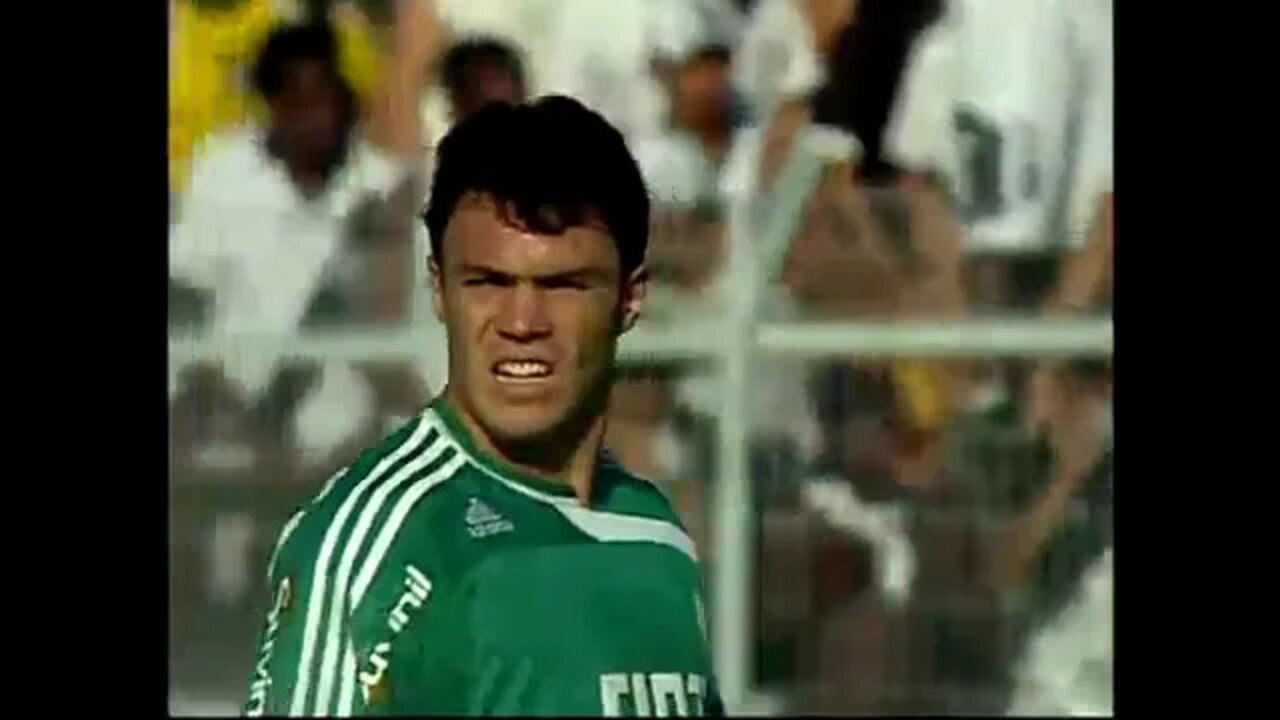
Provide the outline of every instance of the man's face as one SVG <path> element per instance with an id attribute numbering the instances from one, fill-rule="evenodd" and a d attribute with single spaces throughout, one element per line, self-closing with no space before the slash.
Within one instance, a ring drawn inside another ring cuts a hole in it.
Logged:
<path id="1" fill-rule="evenodd" d="M 730 85 L 728 64 L 718 59 L 706 58 L 688 63 L 676 71 L 673 84 L 672 101 L 674 120 L 677 127 L 695 131 L 706 131 L 729 123 L 729 95 Z"/>
<path id="2" fill-rule="evenodd" d="M 559 235 L 543 235 L 507 223 L 489 198 L 472 194 L 459 203 L 449 222 L 442 245 L 443 263 L 432 265 L 433 296 L 437 312 L 448 333 L 450 388 L 488 437 L 498 444 L 517 444 L 549 439 L 604 410 L 618 335 L 635 324 L 647 284 L 642 270 L 623 280 L 617 249 L 602 225 L 576 226 Z"/>
<path id="3" fill-rule="evenodd" d="M 495 101 L 516 104 L 524 102 L 526 98 L 523 88 L 512 73 L 498 63 L 490 62 L 478 63 L 467 69 L 464 80 L 464 87 L 451 98 L 455 115 L 459 119 L 472 114 L 484 106 Z"/>
<path id="4" fill-rule="evenodd" d="M 279 94 L 271 100 L 270 106 L 273 126 L 283 143 L 285 152 L 290 162 L 309 168 L 326 163 L 339 144 L 343 130 L 343 104 L 340 88 L 330 72 L 321 61 L 314 60 L 298 60 L 286 65 L 283 86 Z"/>

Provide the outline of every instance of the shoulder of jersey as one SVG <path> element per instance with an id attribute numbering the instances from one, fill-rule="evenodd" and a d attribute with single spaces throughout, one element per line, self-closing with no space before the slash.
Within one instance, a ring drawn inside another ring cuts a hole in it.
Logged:
<path id="1" fill-rule="evenodd" d="M 419 414 L 394 431 L 378 444 L 363 451 L 351 465 L 330 478 L 312 501 L 313 505 L 336 502 L 340 503 L 363 485 L 370 485 L 391 482 L 401 484 L 411 479 L 436 485 L 453 477 L 468 465 L 469 457 L 444 424 L 435 414 L 428 410 Z"/>
<path id="2" fill-rule="evenodd" d="M 351 465 L 333 474 L 317 494 L 290 519 L 280 534 L 268 570 L 270 577 L 276 566 L 285 566 L 311 557 L 335 524 L 346 529 L 364 524 L 366 533 L 381 532 L 387 520 L 377 523 L 359 520 L 363 516 L 393 518 L 391 526 L 400 527 L 407 515 L 415 515 L 431 505 L 431 491 L 464 473 L 470 459 L 433 412 L 425 411 L 392 433 L 380 443 L 363 451 Z"/>
<path id="3" fill-rule="evenodd" d="M 672 523 L 683 530 L 684 525 L 667 495 L 652 481 L 634 473 L 624 468 L 610 452 L 606 451 L 601 454 L 600 470 L 607 474 L 610 482 L 614 484 L 614 492 L 624 492 L 634 498 L 646 515 Z"/>

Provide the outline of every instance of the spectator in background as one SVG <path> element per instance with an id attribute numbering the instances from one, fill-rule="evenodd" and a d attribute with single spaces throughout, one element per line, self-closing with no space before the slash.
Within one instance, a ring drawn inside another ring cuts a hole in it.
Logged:
<path id="1" fill-rule="evenodd" d="M 1110 311 L 1113 289 L 1114 237 L 1114 203 L 1112 169 L 1113 139 L 1113 93 L 1112 0 L 1095 0 L 1083 9 L 1091 11 L 1076 15 L 1076 36 L 1080 42 L 1077 55 L 1084 67 L 1085 88 L 1078 118 L 1080 126 L 1067 223 L 1071 237 L 1084 233 L 1084 242 L 1066 253 L 1061 268 L 1044 304 L 1050 314 L 1086 314 Z M 1062 395 L 1055 386 L 1074 374 L 1076 379 L 1095 378 L 1107 374 L 1097 363 L 1074 363 L 1068 373 L 1050 364 L 1042 364 L 1030 375 L 1028 419 L 1032 426 L 1038 426 L 1055 413 L 1053 402 Z"/>
<path id="2" fill-rule="evenodd" d="M 800 699 L 804 711 L 843 713 L 889 713 L 895 711 L 906 681 L 905 610 L 911 598 L 921 560 L 913 530 L 921 506 L 942 489 L 940 457 L 921 457 L 917 450 L 910 408 L 903 406 L 904 393 L 887 369 L 836 362 L 819 369 L 810 379 L 809 396 L 824 434 L 821 450 L 801 485 L 803 513 L 817 538 L 825 536 L 825 559 L 812 576 L 814 600 L 808 641 L 802 645 L 817 679 L 813 694 Z"/>
<path id="3" fill-rule="evenodd" d="M 1046 650 L 1027 651 L 1027 644 L 1081 647 L 1079 665 L 1098 662 L 1085 638 L 1063 641 L 1081 625 L 1062 618 L 1093 611 L 1099 590 L 1092 590 L 1084 610 L 1060 611 L 1085 570 L 1108 544 L 1109 500 L 1098 452 L 1109 412 L 1103 379 L 1066 373 L 1053 376 L 1047 407 L 1049 442 L 1043 451 L 1048 467 L 1018 464 L 1019 446 L 1008 439 L 983 446 L 1002 466 L 989 466 L 961 454 L 958 466 L 953 449 L 968 437 L 1009 437 L 1010 429 L 999 417 L 973 413 L 963 365 L 899 360 L 889 364 L 864 362 L 830 373 L 814 396 L 827 399 L 816 414 L 825 434 L 819 469 L 805 487 L 804 499 L 815 526 L 847 533 L 851 546 L 838 553 L 847 568 L 873 564 L 861 594 L 846 586 L 843 603 L 816 617 L 818 695 L 811 699 L 821 712 L 996 712 L 1005 706 L 1020 656 L 1027 655 L 1022 702 L 1062 702 L 1061 695 L 1046 699 L 1034 693 L 1056 692 L 1080 672 L 1074 666 L 1061 672 L 1068 680 L 1047 679 L 1059 666 L 1045 663 Z M 829 558 L 821 577 L 841 577 Z M 847 413 L 834 411 L 842 397 Z M 847 668 L 860 668 L 859 677 L 850 677 Z"/>
<path id="4" fill-rule="evenodd" d="M 748 18 L 733 63 L 733 82 L 753 109 L 757 122 L 752 132 L 737 145 L 725 177 L 726 194 L 744 200 L 767 192 L 785 162 L 797 137 L 812 117 L 812 97 L 822 86 L 828 74 L 827 65 L 840 33 L 848 26 L 858 4 L 855 0 L 759 0 Z"/>
<path id="5" fill-rule="evenodd" d="M 192 154 L 198 143 L 210 132 L 243 121 L 249 114 L 247 94 L 240 91 L 237 81 L 239 74 L 249 63 L 258 44 L 276 20 L 271 0 L 176 0 L 171 7 L 169 47 L 169 93 L 168 150 L 171 184 L 175 190 L 185 187 Z"/>
<path id="6" fill-rule="evenodd" d="M 943 3 L 933 0 L 864 0 L 857 4 L 853 18 L 836 39 L 828 81 L 816 97 L 814 122 L 852 140 L 852 153 L 845 162 L 830 162 L 825 180 L 811 198 L 809 222 L 795 237 L 784 260 L 782 279 L 804 312 L 837 317 L 910 317 L 934 319 L 957 317 L 982 307 L 983 299 L 966 281 L 969 269 L 968 230 L 955 211 L 950 188 L 939 168 L 909 161 L 898 151 L 907 110 L 933 97 L 923 93 L 915 68 L 921 57 L 936 63 L 936 36 L 951 20 Z M 951 394 L 983 411 L 1005 413 L 1012 404 L 993 363 L 975 362 L 942 371 L 933 363 L 897 363 L 900 370 L 930 385 L 941 375 L 962 391 Z M 922 112 L 912 112 L 911 122 L 921 122 Z"/>
<path id="7" fill-rule="evenodd" d="M 945 431 L 966 391 L 952 365 L 919 361 L 836 363 L 808 382 L 822 436 L 816 468 L 802 487 L 805 530 L 799 552 L 818 563 L 801 664 L 818 679 L 799 709 L 835 713 L 885 713 L 894 711 L 908 676 L 907 610 L 922 560 L 914 535 L 915 511 L 922 500 L 947 492 L 941 479 Z M 806 8 L 811 50 L 820 67 L 809 75 L 810 87 L 804 95 L 779 103 L 759 154 L 756 193 L 767 190 L 810 120 L 830 123 L 825 134 L 815 136 L 826 165 L 821 180 L 807 203 L 800 229 L 782 258 L 781 279 L 800 314 L 823 317 L 955 317 L 966 310 L 959 284 L 958 229 L 946 218 L 944 198 L 871 162 L 896 81 L 892 65 L 884 65 L 909 40 L 908 3 L 861 2 Z M 859 115 L 840 105 L 842 99 L 857 106 Z M 786 18 L 781 3 L 771 10 Z"/>
<path id="8" fill-rule="evenodd" d="M 798 233 L 794 236 L 782 269 L 782 281 L 799 312 L 812 317 L 873 317 L 881 319 L 939 319 L 963 316 L 968 310 L 961 285 L 960 230 L 949 215 L 942 195 L 905 179 L 890 187 L 871 188 L 854 183 L 847 163 L 830 164 L 808 204 Z M 861 370 L 887 375 L 903 407 L 912 448 L 923 458 L 938 454 L 946 425 L 969 401 L 972 390 L 967 380 L 967 365 L 963 362 L 901 359 L 889 362 L 863 359 L 858 365 Z"/>
<path id="9" fill-rule="evenodd" d="M 1107 383 L 1089 381 L 1063 390 L 1044 435 L 1023 447 L 1027 461 L 1019 472 L 1009 473 L 973 457 L 957 474 L 956 501 L 952 505 L 965 529 L 962 534 L 936 532 L 937 521 L 921 525 L 921 543 L 941 549 L 931 571 L 922 567 L 922 581 L 932 575 L 936 580 L 920 586 L 919 604 L 912 610 L 913 669 L 912 687 L 922 688 L 909 712 L 996 712 L 1031 707 L 1054 713 L 1068 707 L 1110 712 L 1110 646 L 1095 636 L 1106 627 L 1079 622 L 1082 611 L 1095 619 L 1105 616 L 1109 578 L 1104 575 L 1111 544 L 1112 449 Z M 990 423 L 986 421 L 986 433 L 968 433 L 971 444 L 1007 464 L 1021 452 L 1007 440 L 990 447 Z M 1061 655 L 1046 658 L 1045 647 L 1068 650 Z M 965 548 L 948 554 L 948 546 Z"/>
<path id="10" fill-rule="evenodd" d="M 253 61 L 272 27 L 302 18 L 305 8 L 299 3 L 282 3 L 275 0 L 174 0 L 171 5 L 169 49 L 169 154 L 171 192 L 182 193 L 189 179 L 192 159 L 206 139 L 235 126 L 263 118 L 265 111 L 253 96 L 248 78 Z M 371 101 L 380 71 L 380 60 L 373 26 L 359 13 L 338 13 L 333 16 L 342 70 L 363 105 Z"/>
<path id="11" fill-rule="evenodd" d="M 442 62 L 441 81 L 449 97 L 453 122 L 459 120 L 491 102 L 522 103 L 527 97 L 527 87 L 523 65 L 517 49 L 498 38 L 481 36 L 461 39 L 454 43 L 446 53 Z"/>
<path id="12" fill-rule="evenodd" d="M 1062 374 L 1054 386 L 1048 413 L 1040 429 L 1043 444 L 1039 449 L 1049 469 L 1039 487 L 1016 488 L 1007 506 L 998 509 L 987 537 L 983 580 L 999 592 L 1020 592 L 1026 595 L 1026 617 L 1020 631 L 1023 643 L 1033 638 L 1070 603 L 1084 574 L 1110 550 L 1112 538 L 1113 443 L 1109 378 L 1076 372 Z"/>
<path id="13" fill-rule="evenodd" d="M 1036 73 L 1034 87 L 1015 96 L 1016 114 L 990 98 L 1001 77 L 994 68 L 977 77 L 962 77 L 958 101 L 972 108 L 965 130 L 978 141 L 967 156 L 957 154 L 954 177 L 970 229 L 972 252 L 1012 258 L 1046 256 L 1053 266 L 1064 249 L 1068 260 L 1080 246 L 1110 187 L 1111 123 L 1110 2 L 1055 4 L 1014 13 L 997 0 L 984 0 L 951 27 L 952 42 L 959 46 L 963 39 L 989 32 L 997 17 L 1008 16 L 1023 27 L 1023 35 L 1038 39 L 1037 44 L 1059 49 L 1034 65 Z M 1026 269 L 1012 263 L 1004 291 L 1021 304 L 1040 303 L 1055 272 L 1024 289 Z M 1010 169 L 1019 169 L 1023 176 L 1040 179 L 1038 186 L 1010 176 Z M 1004 50 L 1006 54 L 1029 51 L 1015 46 Z M 962 53 L 959 62 L 971 62 Z M 976 176 L 984 166 L 992 169 Z"/>
<path id="14" fill-rule="evenodd" d="M 734 134 L 732 93 L 729 76 L 730 56 L 727 46 L 707 42 L 681 55 L 655 58 L 654 65 L 666 91 L 670 108 L 667 127 L 662 134 L 635 139 L 632 144 L 655 201 L 652 242 L 649 262 L 658 295 L 650 300 L 658 317 L 682 309 L 688 300 L 705 292 L 715 292 L 714 283 L 722 269 L 727 248 L 724 198 L 720 195 L 719 177 Z"/>
<path id="15" fill-rule="evenodd" d="M 702 19 L 697 0 L 554 0 L 545 5 L 547 40 L 541 46 L 543 53 L 536 63 L 539 93 L 558 93 L 573 96 L 604 115 L 630 142 L 662 133 L 669 112 L 663 87 L 650 66 L 653 56 L 669 50 L 682 55 L 702 32 Z"/>
<path id="16" fill-rule="evenodd" d="M 794 126 L 765 143 L 769 148 L 761 160 L 762 178 L 777 172 L 790 152 L 797 129 L 809 125 L 803 136 L 827 167 L 821 185 L 811 196 L 808 221 L 790 245 L 776 255 L 770 250 L 763 258 L 767 277 L 780 260 L 783 280 L 802 311 L 836 316 L 914 314 L 921 306 L 953 316 L 965 303 L 953 281 L 954 227 L 948 227 L 940 216 L 947 205 L 946 195 L 913 175 L 901 172 L 881 151 L 883 136 L 897 97 L 907 57 L 917 35 L 940 13 L 938 0 L 862 0 L 810 11 L 814 48 L 821 48 L 822 72 L 811 73 L 811 98 L 798 99 Z"/>
<path id="17" fill-rule="evenodd" d="M 363 128 L 356 94 L 340 70 L 338 48 L 331 26 L 315 22 L 281 27 L 272 32 L 254 66 L 254 87 L 270 107 L 267 125 L 242 127 L 211 140 L 197 158 L 170 237 L 171 279 L 211 299 L 211 325 L 215 332 L 278 335 L 336 318 L 386 320 L 402 317 L 408 292 L 411 223 L 419 195 L 414 176 L 423 163 L 416 101 L 425 73 L 441 50 L 441 32 L 429 0 L 415 0 L 400 4 L 383 86 Z M 282 439 L 294 408 L 316 383 L 315 372 L 281 367 L 275 358 L 226 365 L 223 373 L 202 370 L 195 386 L 223 388 L 217 394 L 243 398 L 266 437 Z M 336 397 L 345 412 L 304 413 L 325 426 L 312 428 L 317 452 L 324 452 L 365 425 L 373 403 L 374 388 L 345 364 L 325 368 L 312 395 Z"/>
<path id="18" fill-rule="evenodd" d="M 954 193 L 958 212 L 966 223 L 966 251 L 973 256 L 1018 258 L 1063 248 L 1078 248 L 1110 187 L 1111 1 L 1063 2 L 1056 0 L 954 0 L 949 13 L 917 42 L 907 65 L 905 88 L 885 141 L 886 154 L 915 171 L 935 173 Z M 1040 302 L 1044 293 L 1029 290 L 1009 296 L 1009 302 Z"/>
<path id="19" fill-rule="evenodd" d="M 947 434 L 967 394 L 961 365 L 908 360 L 891 362 L 837 361 L 809 383 L 818 422 L 824 432 L 817 466 L 802 488 L 809 533 L 827 547 L 815 599 L 807 649 L 817 680 L 815 692 L 802 701 L 804 708 L 822 712 L 889 713 L 898 709 L 912 680 L 911 607 L 920 582 L 957 587 L 958 580 L 937 581 L 938 569 L 962 565 L 953 554 L 960 544 L 926 539 L 930 534 L 956 538 L 958 529 L 945 528 L 921 535 L 921 508 L 951 503 L 957 491 L 943 474 Z M 800 228 L 783 259 L 781 278 L 802 314 L 823 317 L 956 317 L 967 311 L 960 281 L 959 227 L 948 218 L 946 196 L 884 161 L 878 147 L 894 99 L 903 61 L 926 8 L 920 3 L 865 0 L 847 6 L 845 14 L 813 14 L 815 28 L 825 16 L 823 85 L 812 101 L 802 100 L 801 124 L 811 121 L 828 126 L 819 146 L 827 166 L 809 201 Z M 763 177 L 781 167 L 781 158 L 761 162 Z M 831 586 L 839 576 L 863 580 Z M 785 152 L 794 147 L 794 139 L 780 146 Z"/>
<path id="20" fill-rule="evenodd" d="M 811 380 L 810 394 L 820 426 L 826 430 L 823 446 L 802 493 L 810 507 L 826 514 L 831 522 L 858 535 L 873 546 L 877 560 L 877 583 L 882 593 L 894 603 L 904 602 L 910 590 L 916 562 L 907 537 L 906 510 L 912 495 L 927 491 L 936 480 L 937 464 L 927 473 L 909 473 L 903 462 L 913 440 L 908 422 L 909 412 L 900 406 L 903 391 L 895 386 L 893 376 L 879 368 L 861 368 L 839 362 L 820 369 Z"/>
<path id="21" fill-rule="evenodd" d="M 1114 619 L 1114 580 L 1113 553 L 1109 547 L 1104 554 L 1089 565 L 1070 603 L 1061 613 L 1049 619 L 1028 645 L 1017 672 L 1017 683 L 1008 714 L 1016 716 L 1075 715 L 1107 716 L 1113 713 L 1114 663 L 1113 635 Z"/>
<path id="22" fill-rule="evenodd" d="M 810 651 L 816 654 L 816 693 L 803 702 L 805 710 L 836 713 L 1001 713 L 1017 687 L 1017 708 L 1098 707 L 1109 702 L 1109 646 L 1097 645 L 1082 617 L 1106 615 L 1108 584 L 1104 574 L 1110 545 L 1110 441 L 1104 385 L 1078 386 L 1064 390 L 1043 444 L 1030 447 L 1032 464 L 1013 474 L 983 463 L 964 448 L 990 445 L 991 424 L 980 416 L 956 417 L 947 428 L 952 453 L 919 454 L 910 405 L 892 375 L 836 364 L 817 374 L 811 392 L 825 434 L 823 451 L 803 490 L 812 537 L 843 533 L 845 546 L 826 539 L 824 572 L 810 574 L 814 595 Z M 1021 454 L 1006 438 L 993 454 L 1007 465 Z M 1002 488 L 996 479 L 1005 477 L 1014 483 Z M 1052 648 L 1068 649 L 1065 655 L 1051 656 Z"/>
<path id="23" fill-rule="evenodd" d="M 677 62 L 661 67 L 660 74 L 667 86 L 670 100 L 670 126 L 692 137 L 713 166 L 720 166 L 728 153 L 738 109 L 734 104 L 730 78 L 730 48 L 712 41 L 698 46 Z"/>
<path id="24" fill-rule="evenodd" d="M 693 29 L 683 28 L 683 42 L 669 40 L 655 49 L 651 64 L 666 96 L 666 124 L 661 133 L 635 138 L 631 142 L 654 198 L 649 264 L 654 282 L 650 287 L 649 322 L 656 324 L 718 311 L 728 292 L 726 266 L 731 251 L 728 221 L 732 201 L 725 175 L 732 157 L 742 154 L 738 146 L 753 134 L 740 126 L 750 118 L 732 84 L 732 57 L 721 30 L 709 21 Z M 654 373 L 644 377 L 623 376 L 618 379 L 618 428 L 625 428 L 635 447 L 678 449 L 689 460 L 680 465 L 688 469 L 670 486 L 689 526 L 701 533 L 708 483 L 715 467 L 701 460 L 711 457 L 721 394 L 719 377 L 695 372 Z M 789 435 L 805 435 L 802 400 L 777 381 L 780 362 L 768 362 L 765 370 L 775 382 L 761 385 L 750 400 L 754 417 L 770 420 L 768 426 L 752 427 L 752 433 L 764 436 L 768 445 L 784 453 L 791 451 Z M 646 407 L 661 405 L 668 408 L 662 421 L 644 425 L 621 417 L 628 405 Z M 668 438 L 681 438 L 676 446 Z"/>
<path id="25" fill-rule="evenodd" d="M 1001 608 L 1026 593 L 1050 605 L 1069 593 L 1082 563 L 1095 556 L 1100 532 L 1088 523 L 1105 523 L 1105 494 L 1084 478 L 1097 471 L 1097 456 L 1073 441 L 1089 427 L 1051 423 L 1052 469 L 1021 473 L 1022 480 L 1055 474 L 1048 490 L 996 486 L 997 468 L 945 465 L 946 451 L 975 428 L 1010 430 L 999 417 L 979 413 L 966 364 L 898 360 L 892 363 L 862 362 L 831 377 L 857 378 L 854 383 L 828 382 L 830 397 L 846 397 L 844 387 L 882 404 L 866 407 L 861 425 L 818 412 L 823 429 L 838 428 L 824 438 L 825 456 L 834 478 L 810 486 L 805 499 L 819 526 L 849 532 L 855 548 L 843 551 L 844 563 L 860 563 L 867 553 L 875 557 L 875 593 L 849 594 L 815 634 L 820 638 L 817 707 L 826 712 L 997 712 L 1007 700 L 1014 664 L 1026 641 L 1055 612 L 1033 604 L 1008 615 Z M 839 316 L 874 314 L 884 317 L 948 317 L 965 313 L 959 229 L 941 192 L 909 174 L 890 187 L 870 189 L 838 165 L 832 167 L 812 199 L 807 220 L 788 261 L 785 278 L 810 311 Z M 1101 378 L 1057 374 L 1047 388 L 1055 394 L 1044 403 L 1048 417 L 1089 404 L 1093 431 L 1107 412 Z M 897 567 L 916 569 L 907 603 L 886 603 L 895 556 Z M 928 489 L 893 501 L 884 487 Z M 1006 462 L 1017 450 L 1006 443 L 993 451 Z M 863 680 L 849 678 L 848 667 L 869 667 Z M 1063 506 L 1082 503 L 1089 510 L 1062 515 Z M 845 458 L 843 469 L 830 460 Z M 903 507 L 911 520 L 900 521 Z M 884 695 L 883 688 L 903 691 Z"/>
<path id="26" fill-rule="evenodd" d="M 942 0 L 858 0 L 849 22 L 840 31 L 828 56 L 827 80 L 813 99 L 813 124 L 850 136 L 852 149 L 849 159 L 859 182 L 876 185 L 891 185 L 899 179 L 898 169 L 886 160 L 882 151 L 885 130 L 900 90 L 908 56 L 920 32 L 934 22 L 942 12 Z"/>
<path id="27" fill-rule="evenodd" d="M 1051 313 L 1095 311 L 1105 299 L 1110 281 L 1113 200 L 1111 196 L 1112 110 L 1111 1 L 1061 2 L 1054 0 L 956 0 L 943 20 L 927 31 L 910 56 L 904 90 L 885 140 L 885 151 L 898 163 L 931 176 L 955 198 L 954 214 L 964 223 L 964 247 L 968 292 L 975 308 L 1045 308 Z M 982 370 L 986 398 L 1008 405 L 1016 403 L 1014 368 L 993 366 Z M 1030 402 L 1025 417 L 1034 424 L 1045 415 L 1051 372 L 1042 367 L 1033 374 L 1023 398 Z"/>

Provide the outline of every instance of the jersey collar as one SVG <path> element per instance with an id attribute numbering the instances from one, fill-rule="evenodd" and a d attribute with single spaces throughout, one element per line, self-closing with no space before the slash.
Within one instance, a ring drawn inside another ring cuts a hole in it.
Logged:
<path id="1" fill-rule="evenodd" d="M 573 489 L 566 484 L 540 477 L 516 467 L 480 448 L 455 410 L 442 393 L 433 400 L 429 406 L 442 421 L 451 435 L 466 451 L 475 462 L 487 470 L 536 492 L 563 498 L 576 498 Z"/>

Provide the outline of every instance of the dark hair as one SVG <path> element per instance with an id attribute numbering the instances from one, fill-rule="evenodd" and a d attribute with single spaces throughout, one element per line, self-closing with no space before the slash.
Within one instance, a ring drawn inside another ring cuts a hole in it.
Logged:
<path id="1" fill-rule="evenodd" d="M 709 42 L 699 46 L 687 55 L 684 61 L 686 65 L 705 62 L 730 63 L 732 59 L 732 50 L 728 45 L 718 42 Z"/>
<path id="2" fill-rule="evenodd" d="M 312 21 L 303 23 L 281 25 L 270 32 L 258 55 L 252 71 L 253 86 L 258 93 L 268 100 L 279 94 L 283 89 L 286 69 L 290 63 L 307 60 L 318 61 L 330 70 L 335 80 L 345 91 L 349 89 L 339 70 L 337 39 L 331 27 L 324 21 Z"/>
<path id="3" fill-rule="evenodd" d="M 899 94 L 911 50 L 920 33 L 941 16 L 944 6 L 940 0 L 863 0 L 859 4 L 853 20 L 840 32 L 834 56 L 828 60 L 828 80 L 813 99 L 814 123 L 845 128 L 856 136 L 862 145 L 860 174 L 869 182 L 891 180 L 899 171 L 883 155 L 884 132 Z"/>
<path id="4" fill-rule="evenodd" d="M 454 126 L 439 146 L 429 203 L 423 218 L 429 232 L 433 257 L 440 261 L 445 228 L 459 200 L 470 191 L 491 196 L 511 219 L 538 233 L 559 234 L 572 227 L 594 220 L 602 222 L 615 242 L 625 277 L 642 263 L 648 246 L 650 203 L 641 173 L 620 132 L 599 115 L 574 99 L 562 96 L 548 96 L 518 106 L 500 102 L 487 105 Z"/>
<path id="5" fill-rule="evenodd" d="M 464 39 L 454 44 L 443 57 L 441 69 L 441 84 L 452 96 L 464 92 L 467 79 L 467 71 L 475 65 L 486 64 L 493 64 L 510 74 L 518 87 L 523 89 L 525 85 L 523 65 L 518 51 L 509 44 L 495 37 L 483 36 Z"/>

